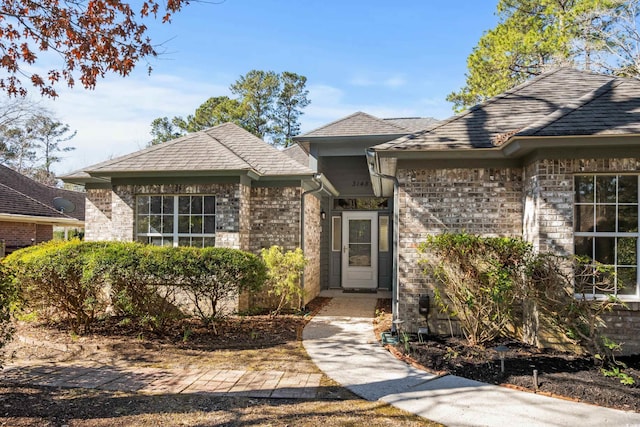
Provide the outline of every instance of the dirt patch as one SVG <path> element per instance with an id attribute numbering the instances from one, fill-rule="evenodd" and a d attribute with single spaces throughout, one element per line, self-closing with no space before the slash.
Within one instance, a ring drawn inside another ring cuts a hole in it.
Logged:
<path id="1" fill-rule="evenodd" d="M 624 371 L 635 380 L 635 386 L 623 385 L 618 378 L 604 376 L 600 367 L 590 358 L 549 350 L 541 350 L 515 342 L 504 341 L 493 343 L 485 349 L 468 346 L 466 341 L 462 338 L 429 336 L 423 343 L 416 341 L 409 343 L 409 352 L 402 344 L 393 349 L 400 356 L 417 365 L 434 372 L 447 373 L 492 384 L 511 386 L 525 390 L 589 403 L 613 408 L 640 412 L 640 356 L 620 357 L 617 359 L 628 366 Z M 378 306 L 378 311 L 386 313 L 376 320 L 376 328 L 380 331 L 389 330 L 391 319 L 391 300 L 380 300 Z M 504 361 L 505 372 L 501 372 L 501 361 L 495 346 L 505 346 Z M 533 370 L 537 370 L 538 377 L 537 388 L 534 381 Z"/>
<path id="2" fill-rule="evenodd" d="M 316 400 L 260 399 L 236 396 L 186 395 L 176 394 L 158 395 L 85 389 L 72 389 L 3 383 L 0 376 L 0 426 L 68 426 L 72 427 L 177 425 L 186 426 L 336 426 L 355 425 L 386 426 L 390 425 L 435 426 L 439 425 L 379 402 L 365 402 L 323 374 Z M 77 360 L 90 360 L 106 364 L 167 368 L 192 367 L 214 367 L 219 369 L 272 370 L 318 373 L 317 367 L 311 362 L 302 345 L 302 330 L 314 314 L 331 299 L 318 297 L 308 305 L 308 313 L 276 316 L 233 316 L 216 325 L 217 334 L 195 322 L 178 322 L 172 325 L 166 334 L 155 334 L 114 318 L 104 320 L 94 327 L 91 334 L 74 337 L 64 325 L 41 325 L 23 322 L 18 325 L 18 335 L 8 348 L 7 360 L 22 363 L 72 363 Z"/>

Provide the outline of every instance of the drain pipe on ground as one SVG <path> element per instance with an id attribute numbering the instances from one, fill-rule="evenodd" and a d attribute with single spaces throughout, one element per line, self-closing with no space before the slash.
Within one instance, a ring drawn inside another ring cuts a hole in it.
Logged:
<path id="1" fill-rule="evenodd" d="M 399 182 L 396 176 L 382 174 L 375 169 L 377 158 L 375 151 L 369 149 L 365 149 L 368 167 L 371 175 L 381 179 L 391 180 L 393 183 L 393 233 L 392 246 L 393 250 L 392 267 L 392 334 L 396 334 L 399 309 L 399 256 L 398 252 L 399 240 Z"/>
<path id="2" fill-rule="evenodd" d="M 324 190 L 324 183 L 322 179 L 322 174 L 318 173 L 312 177 L 313 181 L 317 183 L 319 187 L 305 191 L 301 195 L 301 200 L 300 207 L 301 205 L 300 222 L 300 246 L 304 255 L 305 249 L 305 196 L 309 194 L 314 194 L 320 192 Z M 305 276 L 303 272 L 300 278 L 300 286 L 302 291 L 304 291 Z M 299 307 L 300 310 L 304 307 Z M 299 304 L 304 305 L 302 302 Z"/>

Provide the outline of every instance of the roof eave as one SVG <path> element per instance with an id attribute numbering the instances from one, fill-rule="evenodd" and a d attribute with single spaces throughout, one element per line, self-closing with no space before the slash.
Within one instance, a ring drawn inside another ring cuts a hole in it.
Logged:
<path id="1" fill-rule="evenodd" d="M 84 227 L 85 223 L 84 221 L 72 218 L 65 218 L 45 217 L 29 215 L 16 214 L 4 213 L 0 213 L 0 221 L 5 222 L 9 222 L 32 223 L 50 225 Z"/>

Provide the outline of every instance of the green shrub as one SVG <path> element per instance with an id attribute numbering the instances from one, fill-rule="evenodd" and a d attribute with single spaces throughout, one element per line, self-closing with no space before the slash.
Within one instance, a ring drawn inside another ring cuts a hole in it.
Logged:
<path id="1" fill-rule="evenodd" d="M 266 278 L 266 267 L 260 258 L 253 254 L 235 249 L 209 247 L 211 248 L 185 250 L 181 255 L 183 259 L 180 272 L 181 278 L 186 294 L 194 305 L 196 313 L 204 322 L 208 324 L 222 314 L 225 303 L 246 291 L 254 292 L 262 289 Z"/>
<path id="2" fill-rule="evenodd" d="M 422 263 L 427 274 L 433 274 L 438 281 L 435 293 L 436 301 L 444 312 L 460 321 L 462 330 L 471 345 L 481 345 L 501 336 L 508 336 L 532 344 L 536 343 L 540 327 L 548 333 L 564 337 L 566 341 L 579 346 L 593 356 L 598 355 L 605 360 L 614 360 L 612 348 L 602 333 L 604 322 L 601 315 L 621 305 L 620 301 L 612 295 L 597 300 L 575 291 L 595 285 L 605 293 L 611 288 L 609 284 L 612 272 L 592 260 L 559 256 L 548 253 L 535 253 L 530 245 L 518 238 L 482 237 L 465 233 L 430 236 L 418 249 L 423 255 Z M 531 321 L 532 317 L 537 319 L 534 326 Z"/>
<path id="3" fill-rule="evenodd" d="M 291 303 L 295 297 L 298 299 L 298 306 L 301 306 L 301 301 L 304 296 L 304 289 L 301 287 L 300 280 L 307 262 L 301 249 L 297 248 L 293 251 L 287 251 L 285 254 L 280 246 L 273 246 L 268 249 L 262 249 L 261 255 L 268 269 L 268 277 L 267 281 L 269 288 L 269 293 L 279 297 L 279 304 L 273 312 L 274 315 L 279 314 L 283 307 Z"/>
<path id="4" fill-rule="evenodd" d="M 57 314 L 61 314 L 71 322 L 72 329 L 76 332 L 82 327 L 86 332 L 98 312 L 106 306 L 107 300 L 99 282 L 95 281 L 90 266 L 96 256 L 104 245 L 100 243 L 84 244 L 78 240 L 70 241 L 54 241 L 14 252 L 4 260 L 12 270 L 23 301 L 31 308 L 39 309 L 45 317 L 55 314 L 49 309 L 54 308 Z"/>
<path id="5" fill-rule="evenodd" d="M 13 329 L 11 321 L 11 315 L 17 300 L 17 294 L 14 282 L 13 272 L 10 269 L 4 262 L 0 261 L 0 352 L 11 339 L 14 330 Z"/>
<path id="6" fill-rule="evenodd" d="M 428 256 L 423 261 L 429 273 L 433 273 L 442 285 L 444 296 L 437 290 L 435 294 L 437 304 L 448 314 L 458 318 L 463 332 L 471 345 L 482 345 L 500 336 L 514 333 L 516 323 L 514 307 L 518 307 L 523 293 L 525 268 L 532 253 L 531 246 L 519 239 L 503 238 L 487 238 L 465 233 L 453 234 L 446 233 L 436 236 L 429 236 L 427 240 L 419 246 L 419 251 Z"/>
<path id="7" fill-rule="evenodd" d="M 185 316 L 180 308 L 190 301 L 196 314 L 207 323 L 219 316 L 224 302 L 242 292 L 259 290 L 265 281 L 266 267 L 258 256 L 238 250 L 223 248 L 157 247 L 130 242 L 82 242 L 74 240 L 50 242 L 18 251 L 6 258 L 5 262 L 21 291 L 21 296 L 30 308 L 39 309 L 39 314 L 48 319 L 60 314 L 69 319 L 75 333 L 82 327 L 87 331 L 98 314 L 110 311 L 118 315 L 127 317 L 157 332 L 164 332 L 173 321 Z"/>

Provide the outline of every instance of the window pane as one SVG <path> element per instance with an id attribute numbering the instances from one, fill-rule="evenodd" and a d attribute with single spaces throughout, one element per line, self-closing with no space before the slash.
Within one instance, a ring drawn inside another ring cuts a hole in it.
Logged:
<path id="1" fill-rule="evenodd" d="M 379 252 L 385 252 L 389 251 L 389 216 L 379 216 Z"/>
<path id="2" fill-rule="evenodd" d="M 153 214 L 161 214 L 162 208 L 162 197 L 160 196 L 151 196 L 150 199 L 150 213 Z"/>
<path id="3" fill-rule="evenodd" d="M 574 254 L 578 256 L 586 256 L 593 260 L 593 239 L 590 237 L 575 237 Z"/>
<path id="4" fill-rule="evenodd" d="M 161 216 L 151 216 L 150 218 L 149 216 L 149 221 L 150 225 L 149 232 L 154 233 L 160 233 L 161 231 Z"/>
<path id="5" fill-rule="evenodd" d="M 596 176 L 596 203 L 616 203 L 616 188 L 617 176 Z"/>
<path id="6" fill-rule="evenodd" d="M 337 252 L 341 251 L 341 244 L 342 246 L 341 237 L 341 217 L 335 216 L 332 219 L 332 250 Z"/>
<path id="7" fill-rule="evenodd" d="M 172 196 L 164 196 L 163 199 L 163 213 L 166 214 L 172 214 L 174 210 L 174 197 Z"/>
<path id="8" fill-rule="evenodd" d="M 191 199 L 191 214 L 194 215 L 201 215 L 202 213 L 202 196 L 192 196 Z"/>
<path id="9" fill-rule="evenodd" d="M 349 220 L 349 243 L 371 243 L 371 220 L 366 220 Z"/>
<path id="10" fill-rule="evenodd" d="M 163 237 L 163 246 L 168 247 L 174 246 L 173 245 L 173 238 L 169 237 Z"/>
<path id="11" fill-rule="evenodd" d="M 575 207 L 575 231 L 583 232 L 592 231 L 594 230 L 594 209 L 593 205 L 579 205 Z"/>
<path id="12" fill-rule="evenodd" d="M 618 203 L 638 203 L 638 176 L 620 176 L 618 182 Z"/>
<path id="13" fill-rule="evenodd" d="M 162 237 L 152 237 L 150 240 L 150 244 L 154 245 L 155 246 L 162 246 Z"/>
<path id="14" fill-rule="evenodd" d="M 204 217 L 204 233 L 208 234 L 212 234 L 215 233 L 215 217 L 213 216 L 208 216 Z"/>
<path id="15" fill-rule="evenodd" d="M 146 236 L 138 236 L 136 239 L 137 242 L 144 244 L 148 244 L 149 242 L 149 238 Z"/>
<path id="16" fill-rule="evenodd" d="M 191 242 L 191 241 L 190 237 L 179 237 L 178 242 L 178 246 L 190 246 Z"/>
<path id="17" fill-rule="evenodd" d="M 596 227 L 595 231 L 600 232 L 616 232 L 616 205 L 596 205 Z"/>
<path id="18" fill-rule="evenodd" d="M 203 240 L 203 246 L 206 247 L 214 247 L 215 245 L 215 238 L 213 237 L 205 237 Z"/>
<path id="19" fill-rule="evenodd" d="M 617 253 L 617 265 L 630 265 L 634 266 L 637 265 L 637 239 L 634 237 L 627 237 L 623 238 L 618 238 Z"/>
<path id="20" fill-rule="evenodd" d="M 203 232 L 203 221 L 202 217 L 191 216 L 190 232 L 193 234 L 202 234 Z"/>
<path id="21" fill-rule="evenodd" d="M 638 208 L 637 204 L 632 206 L 618 206 L 618 227 L 620 232 L 634 232 L 638 231 Z"/>
<path id="22" fill-rule="evenodd" d="M 137 199 L 137 205 L 138 213 L 141 214 L 148 214 L 149 212 L 149 197 L 147 196 L 139 196 Z"/>
<path id="23" fill-rule="evenodd" d="M 181 196 L 179 197 L 178 208 L 178 213 L 181 214 L 189 214 L 190 212 L 190 196 Z"/>
<path id="24" fill-rule="evenodd" d="M 637 268 L 629 268 L 619 267 L 617 270 L 617 290 L 619 295 L 635 295 L 637 286 Z"/>
<path id="25" fill-rule="evenodd" d="M 615 238 L 611 237 L 595 237 L 595 254 L 594 259 L 600 263 L 612 265 L 614 262 Z"/>
<path id="26" fill-rule="evenodd" d="M 594 176 L 576 176 L 575 181 L 576 203 L 592 203 L 594 200 Z"/>
<path id="27" fill-rule="evenodd" d="M 163 220 L 162 233 L 167 234 L 173 234 L 173 227 L 174 221 L 173 216 L 167 215 L 163 215 Z"/>
<path id="28" fill-rule="evenodd" d="M 149 227 L 149 217 L 147 216 L 138 216 L 137 223 L 137 232 L 140 233 L 148 233 Z"/>
<path id="29" fill-rule="evenodd" d="M 179 216 L 178 221 L 178 233 L 189 233 L 190 231 L 190 224 L 189 217 L 187 216 Z"/>
<path id="30" fill-rule="evenodd" d="M 215 197 L 211 196 L 205 196 L 204 199 L 204 214 L 211 214 L 211 215 L 215 214 Z"/>

